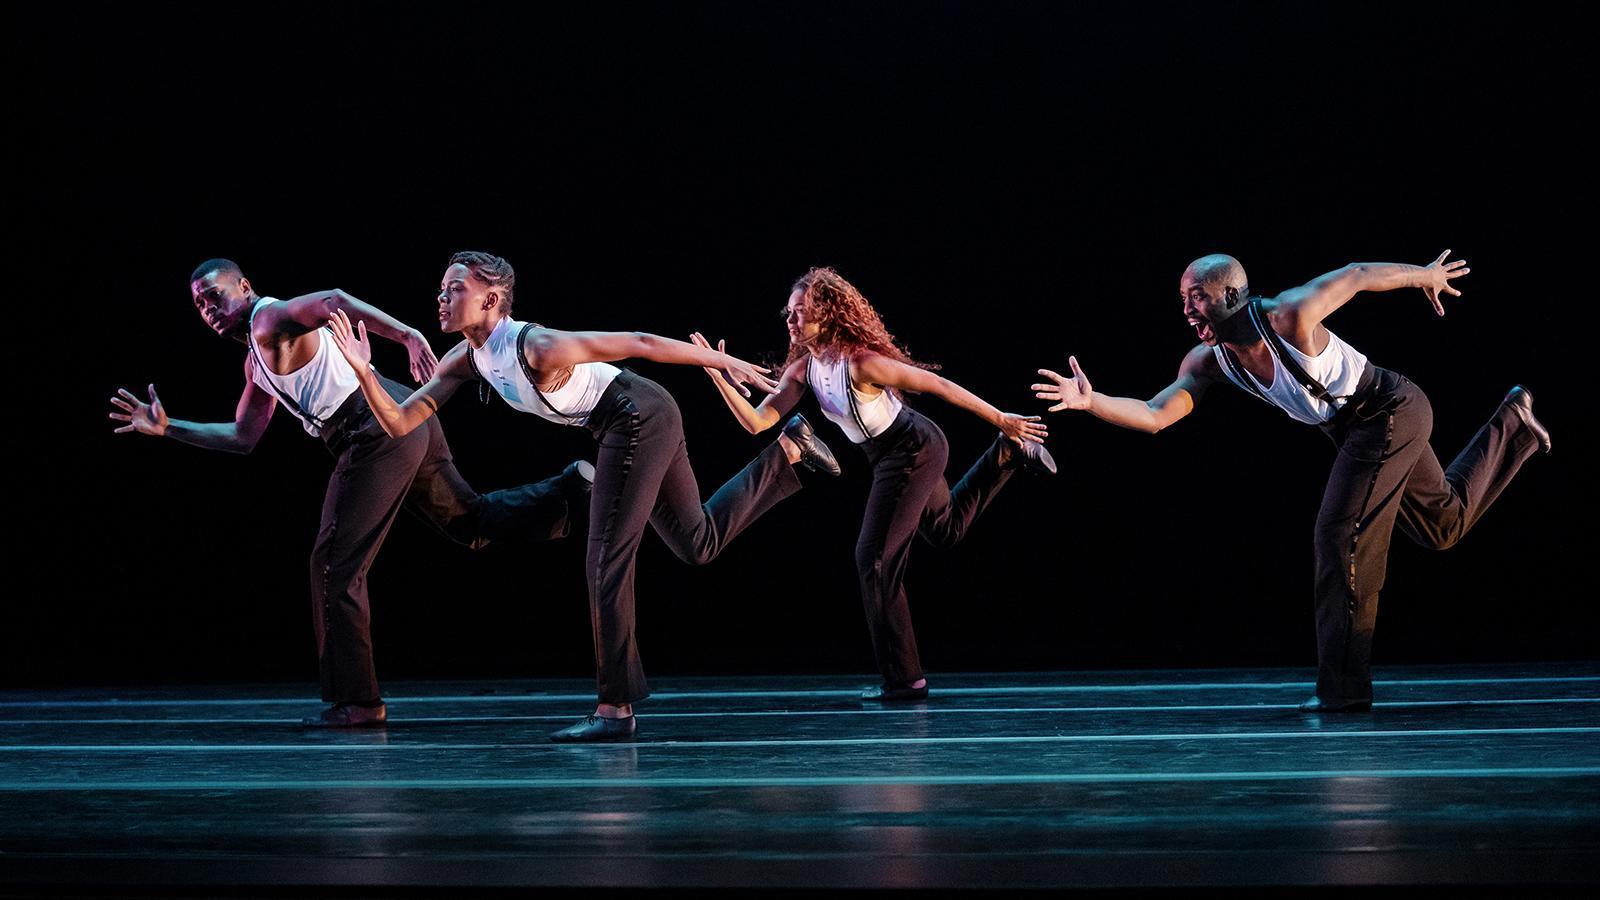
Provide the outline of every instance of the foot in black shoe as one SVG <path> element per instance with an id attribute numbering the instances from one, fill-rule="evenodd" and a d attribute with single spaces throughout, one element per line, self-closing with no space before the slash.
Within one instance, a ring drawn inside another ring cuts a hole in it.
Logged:
<path id="1" fill-rule="evenodd" d="M 1053 475 L 1057 473 L 1058 467 L 1053 457 L 1043 443 L 1025 440 L 1020 446 L 1014 441 L 1002 435 L 999 440 L 1001 445 L 1001 467 L 1006 468 L 1018 466 L 1033 474 L 1042 475 Z"/>
<path id="2" fill-rule="evenodd" d="M 900 686 L 895 686 L 884 684 L 864 689 L 859 696 L 862 701 L 883 702 L 887 703 L 900 702 L 916 702 L 926 700 L 929 692 L 925 683 L 922 687 Z"/>
<path id="3" fill-rule="evenodd" d="M 576 460 L 564 468 L 562 474 L 562 492 L 568 499 L 569 504 L 587 501 L 591 493 L 595 476 L 595 469 L 592 463 L 585 460 Z"/>
<path id="4" fill-rule="evenodd" d="M 1549 432 L 1534 415 L 1532 409 L 1533 398 L 1530 391 L 1521 385 L 1516 385 L 1507 394 L 1503 403 L 1511 406 L 1523 423 L 1537 439 L 1543 452 L 1548 454 L 1551 450 L 1552 445 Z"/>
<path id="5" fill-rule="evenodd" d="M 1298 706 L 1299 712 L 1310 713 L 1357 713 L 1370 711 L 1372 707 L 1371 700 L 1337 701 L 1325 701 L 1316 695 Z"/>
<path id="6" fill-rule="evenodd" d="M 319 716 L 303 718 L 300 725 L 307 728 L 380 728 L 386 726 L 386 706 L 380 702 L 374 706 L 366 706 L 350 703 L 337 703 L 324 710 Z"/>
<path id="7" fill-rule="evenodd" d="M 816 436 L 812 427 L 802 415 L 796 413 L 783 428 L 782 434 L 787 437 L 799 447 L 801 454 L 799 463 L 814 471 L 837 477 L 841 472 L 840 466 L 831 450 Z"/>
<path id="8" fill-rule="evenodd" d="M 583 743 L 632 741 L 636 733 L 636 718 L 632 715 L 622 718 L 608 718 L 596 715 L 589 715 L 575 725 L 551 734 L 550 741 L 561 743 Z"/>

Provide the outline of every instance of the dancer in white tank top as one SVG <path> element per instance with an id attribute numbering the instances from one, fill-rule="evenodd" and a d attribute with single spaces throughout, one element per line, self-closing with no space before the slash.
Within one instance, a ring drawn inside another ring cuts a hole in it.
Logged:
<path id="1" fill-rule="evenodd" d="M 374 668 L 367 573 L 399 509 L 407 507 L 447 538 L 477 550 L 502 536 L 556 537 L 566 533 L 567 498 L 586 499 L 587 485 L 574 465 L 565 476 L 485 495 L 474 492 L 457 471 L 438 423 L 400 441 L 387 438 L 373 421 L 349 361 L 334 345 L 327 325 L 330 315 L 346 316 L 407 348 L 412 376 L 422 382 L 438 363 L 422 334 L 341 290 L 317 292 L 282 301 L 258 296 L 235 262 L 214 258 L 201 264 L 190 277 L 194 308 L 217 334 L 246 344 L 245 382 L 233 422 L 201 423 L 168 418 L 152 384 L 148 404 L 124 389 L 112 399 L 119 432 L 163 436 L 204 448 L 249 454 L 259 441 L 278 402 L 283 402 L 337 459 L 336 476 L 329 481 L 311 557 L 311 600 L 323 699 L 332 705 L 302 724 L 314 727 L 372 727 L 387 720 Z M 263 553 L 248 560 L 251 566 L 278 565 L 278 561 Z M 405 389 L 389 381 L 382 389 L 404 396 Z"/>
<path id="2" fill-rule="evenodd" d="M 746 429 L 756 434 L 780 422 L 810 387 L 825 415 L 862 449 L 873 467 L 873 483 L 855 552 L 867 622 L 883 683 L 862 691 L 862 700 L 885 702 L 923 700 L 929 695 L 911 623 L 904 583 L 912 537 L 917 534 L 940 547 L 956 544 L 1018 466 L 1053 473 L 1056 466 L 1042 444 L 1047 432 L 1039 417 L 1002 412 L 966 389 L 912 360 L 893 338 L 864 296 L 832 268 L 813 268 L 794 283 L 785 309 L 791 347 L 776 391 L 753 406 L 721 372 L 707 370 L 733 414 Z M 1001 435 L 952 490 L 944 479 L 948 448 L 943 432 L 932 422 L 903 403 L 902 390 L 930 394 L 982 418 L 999 429 Z M 709 349 L 709 341 L 696 333 L 695 342 Z"/>
<path id="3" fill-rule="evenodd" d="M 1183 311 L 1200 342 L 1183 360 L 1176 381 L 1148 401 L 1095 393 L 1075 357 L 1069 358 L 1072 377 L 1040 369 L 1047 382 L 1032 385 L 1040 399 L 1056 402 L 1051 411 L 1082 409 L 1121 427 L 1155 433 L 1185 417 L 1211 384 L 1231 383 L 1302 422 L 1320 427 L 1340 447 L 1314 528 L 1314 594 L 1319 666 L 1316 694 L 1300 707 L 1312 713 L 1366 711 L 1372 704 L 1371 644 L 1390 540 L 1396 526 L 1422 546 L 1441 549 L 1459 541 L 1533 453 L 1550 447 L 1549 433 L 1533 415 L 1531 393 L 1517 385 L 1446 471 L 1428 444 L 1433 415 L 1427 397 L 1405 377 L 1377 367 L 1323 326 L 1324 319 L 1362 292 L 1421 288 L 1441 317 L 1443 294 L 1460 296 L 1451 282 L 1469 272 L 1462 261 L 1447 262 L 1448 250 L 1427 266 L 1356 262 L 1273 297 L 1252 299 L 1243 267 L 1232 257 L 1216 254 L 1191 262 L 1179 282 Z M 1226 541 L 1227 553 L 1238 553 L 1237 541 Z M 1228 566 L 1207 565 L 1206 571 L 1227 572 Z"/>
<path id="4" fill-rule="evenodd" d="M 431 380 L 402 403 L 393 401 L 376 381 L 364 332 L 339 319 L 333 323 L 335 341 L 356 370 L 362 389 L 384 430 L 397 437 L 424 423 L 462 385 L 478 379 L 517 409 L 559 424 L 587 428 L 598 442 L 586 561 L 599 699 L 594 715 L 551 736 L 561 742 L 632 740 L 637 727 L 631 704 L 649 695 L 635 635 L 634 577 L 637 551 L 648 524 L 685 563 L 706 564 L 769 508 L 801 487 L 794 463 L 837 474 L 837 463 L 802 418 L 792 422 L 783 435 L 703 504 L 689 461 L 677 404 L 658 384 L 611 364 L 630 357 L 681 365 L 712 366 L 727 374 L 737 391 L 749 383 L 766 392 L 775 388 L 766 370 L 718 351 L 641 332 L 568 332 L 517 321 L 511 315 L 516 275 L 508 262 L 490 254 L 469 251 L 452 256 L 438 295 L 440 328 L 466 338 L 445 356 Z"/>

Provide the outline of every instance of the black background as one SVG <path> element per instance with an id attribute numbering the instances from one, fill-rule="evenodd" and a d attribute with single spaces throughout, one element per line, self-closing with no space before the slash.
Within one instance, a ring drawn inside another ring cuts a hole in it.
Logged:
<path id="1" fill-rule="evenodd" d="M 791 281 L 809 265 L 834 264 L 862 289 L 912 351 L 1003 409 L 1034 412 L 1033 370 L 1077 353 L 1098 389 L 1145 398 L 1168 383 L 1193 339 L 1180 314 L 1176 280 L 1189 259 L 1210 251 L 1235 254 L 1268 294 L 1354 260 L 1428 261 L 1447 246 L 1474 268 L 1441 320 L 1418 291 L 1362 296 L 1329 323 L 1377 363 L 1409 374 L 1434 400 L 1436 449 L 1447 462 L 1518 380 L 1533 387 L 1558 450 L 1532 462 L 1462 546 L 1439 555 L 1396 538 L 1376 648 L 1380 663 L 1593 657 L 1588 399 L 1593 250 L 1584 237 L 1592 186 L 1578 134 L 1594 104 L 1579 78 L 1578 25 L 1511 6 L 850 4 L 499 5 L 495 4 L 34 7 L 6 13 L 14 161 L 5 180 L 13 227 L 10 543 L 4 680 L 9 685 L 315 679 L 305 568 L 330 459 L 283 413 L 252 457 L 230 456 L 109 430 L 107 396 L 154 381 L 173 417 L 226 420 L 240 389 L 242 348 L 211 335 L 189 305 L 186 276 L 206 256 L 236 258 L 261 293 L 282 297 L 339 286 L 424 329 L 442 354 L 432 299 L 449 252 L 476 247 L 506 255 L 519 270 L 518 315 L 565 327 L 708 333 L 747 357 L 776 359 L 786 340 L 778 315 Z M 1050 418 L 1060 477 L 1014 482 L 959 549 L 916 549 L 909 589 L 925 662 L 932 670 L 1312 664 L 1310 529 L 1333 448 L 1325 438 L 1235 391 L 1217 391 L 1190 420 L 1156 437 L 1120 431 L 1078 413 Z M 782 505 L 713 566 L 689 569 L 649 536 L 640 560 L 640 633 L 651 673 L 873 671 L 850 554 L 865 493 L 862 459 L 827 425 L 848 472 Z M 402 517 L 371 574 L 379 668 L 383 677 L 587 675 L 592 669 L 579 540 L 468 554 Z M 587 437 L 462 395 L 442 413 L 462 470 L 483 489 L 542 477 L 591 447 Z M 769 440 L 742 432 L 699 371 L 637 364 L 678 397 L 705 495 Z M 989 443 L 988 426 L 929 397 L 918 400 L 951 437 L 953 478 Z M 383 346 L 379 367 L 400 376 L 404 354 Z"/>

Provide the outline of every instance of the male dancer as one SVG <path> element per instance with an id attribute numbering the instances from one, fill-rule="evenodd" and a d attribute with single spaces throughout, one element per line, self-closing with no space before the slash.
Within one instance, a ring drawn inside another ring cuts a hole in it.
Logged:
<path id="1" fill-rule="evenodd" d="M 1176 380 L 1148 402 L 1096 393 L 1074 357 L 1069 357 L 1073 378 L 1040 368 L 1048 383 L 1032 385 L 1038 398 L 1057 402 L 1049 410 L 1082 409 L 1118 426 L 1154 433 L 1188 415 L 1209 384 L 1227 381 L 1329 435 L 1339 449 L 1315 525 L 1315 611 L 1319 669 L 1315 695 L 1299 708 L 1307 712 L 1367 711 L 1371 706 L 1370 646 L 1393 527 L 1421 545 L 1443 550 L 1461 539 L 1537 449 L 1551 450 L 1549 433 L 1533 415 L 1531 392 L 1514 385 L 1497 410 L 1446 471 L 1428 444 L 1433 415 L 1427 396 L 1406 378 L 1376 366 L 1322 325 L 1325 318 L 1361 292 L 1419 287 L 1442 317 L 1441 294 L 1461 295 L 1449 282 L 1468 273 L 1464 261 L 1446 262 L 1448 249 L 1428 266 L 1387 263 L 1353 263 L 1271 298 L 1251 296 L 1243 267 L 1236 259 L 1218 253 L 1190 263 L 1179 284 L 1184 314 L 1202 342 L 1186 355 Z"/>
<path id="2" fill-rule="evenodd" d="M 374 670 L 366 574 L 402 505 L 452 540 L 478 550 L 496 539 L 516 535 L 545 539 L 566 535 L 569 502 L 584 506 L 593 469 L 586 463 L 572 463 L 560 477 L 480 496 L 459 475 L 437 419 L 403 438 L 389 438 L 373 419 L 353 369 L 328 338 L 326 323 L 338 311 L 366 323 L 370 330 L 407 347 L 412 376 L 421 382 L 430 377 L 438 362 L 422 334 L 337 288 L 282 301 L 257 295 L 235 262 L 212 258 L 194 269 L 190 285 L 194 306 L 212 331 L 245 344 L 244 385 L 233 422 L 199 423 L 168 418 L 152 384 L 148 404 L 119 388 L 110 418 L 125 423 L 114 432 L 166 436 L 201 448 L 251 453 L 281 400 L 313 436 L 320 437 L 336 460 L 311 558 L 311 591 L 323 700 L 333 704 L 316 717 L 303 720 L 305 726 L 341 728 L 383 726 L 387 717 Z M 402 385 L 386 380 L 383 387 L 399 400 L 410 393 Z"/>

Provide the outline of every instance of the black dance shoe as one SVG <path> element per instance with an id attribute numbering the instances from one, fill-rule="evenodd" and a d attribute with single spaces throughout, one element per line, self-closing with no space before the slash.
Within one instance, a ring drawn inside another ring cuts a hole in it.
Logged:
<path id="1" fill-rule="evenodd" d="M 1355 713 L 1368 712 L 1373 708 L 1370 700 L 1345 701 L 1335 702 L 1325 701 L 1318 696 L 1314 696 L 1298 706 L 1298 711 L 1306 713 Z"/>
<path id="2" fill-rule="evenodd" d="M 576 460 L 564 468 L 561 475 L 561 490 L 570 505 L 586 504 L 591 494 L 595 475 L 595 469 L 592 463 L 585 460 Z"/>
<path id="3" fill-rule="evenodd" d="M 1030 441 L 1023 441 L 1019 448 L 1017 443 L 1002 435 L 1000 439 L 1002 443 L 1002 469 L 1018 466 L 1031 473 L 1038 475 L 1055 475 L 1058 470 L 1055 460 L 1043 443 Z"/>
<path id="4" fill-rule="evenodd" d="M 831 450 L 816 436 L 812 427 L 802 415 L 796 413 L 784 427 L 782 433 L 789 438 L 800 448 L 801 456 L 799 463 L 814 471 L 833 476 L 841 475 L 840 466 Z"/>
<path id="5" fill-rule="evenodd" d="M 1510 405 L 1525 425 L 1534 435 L 1540 444 L 1542 451 L 1547 454 L 1551 451 L 1552 444 L 1549 432 L 1534 415 L 1532 409 L 1533 398 L 1530 391 L 1521 385 L 1516 385 L 1507 394 L 1502 403 Z"/>
<path id="6" fill-rule="evenodd" d="M 375 728 L 386 727 L 387 716 L 386 706 L 381 702 L 375 706 L 368 707 L 350 703 L 337 703 L 324 710 L 319 716 L 303 718 L 301 722 L 302 727 L 338 729 Z"/>
<path id="7" fill-rule="evenodd" d="M 637 728 L 635 716 L 631 715 L 623 718 L 607 718 L 596 715 L 589 715 L 575 725 L 551 734 L 550 741 L 561 743 L 578 743 L 621 742 L 634 740 Z"/>
<path id="8" fill-rule="evenodd" d="M 902 702 L 917 702 L 927 700 L 929 691 L 925 683 L 922 687 L 894 686 L 885 684 L 866 688 L 860 693 L 860 700 L 865 701 L 889 703 Z"/>

